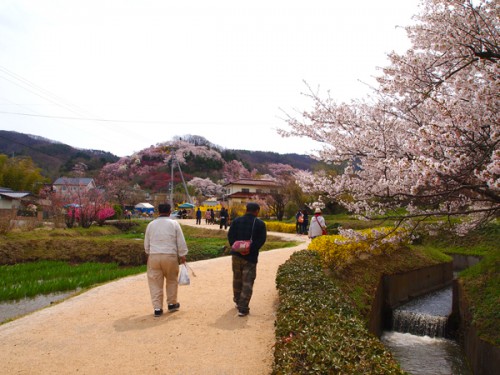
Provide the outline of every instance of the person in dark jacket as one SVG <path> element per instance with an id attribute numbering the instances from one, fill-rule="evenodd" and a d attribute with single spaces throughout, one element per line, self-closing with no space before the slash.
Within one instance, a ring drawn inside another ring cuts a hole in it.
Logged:
<path id="1" fill-rule="evenodd" d="M 220 213 L 220 228 L 221 230 L 224 226 L 224 229 L 227 229 L 228 215 L 228 211 L 223 207 L 222 206 Z"/>
<path id="2" fill-rule="evenodd" d="M 200 210 L 199 206 L 196 212 L 196 223 L 197 225 L 201 225 L 201 221 L 202 215 L 201 208 Z"/>
<path id="3" fill-rule="evenodd" d="M 308 233 L 308 229 L 309 221 L 308 213 L 307 209 L 304 209 L 302 212 L 303 216 L 302 229 L 302 234 L 306 234 Z"/>
<path id="4" fill-rule="evenodd" d="M 260 206 L 256 203 L 248 203 L 246 206 L 246 215 L 237 218 L 232 222 L 228 232 L 228 240 L 231 246 L 237 241 L 242 240 L 252 240 L 249 253 L 245 255 L 235 251 L 231 250 L 232 260 L 233 282 L 233 299 L 238 310 L 238 315 L 242 317 L 249 314 L 249 304 L 253 291 L 253 287 L 256 276 L 256 269 L 258 261 L 259 251 L 266 241 L 267 235 L 267 231 L 265 223 L 261 220 L 257 218 L 260 211 Z"/>

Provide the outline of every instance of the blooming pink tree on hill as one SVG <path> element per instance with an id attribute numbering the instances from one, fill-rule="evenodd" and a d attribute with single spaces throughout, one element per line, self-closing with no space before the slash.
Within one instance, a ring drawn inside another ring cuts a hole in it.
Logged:
<path id="1" fill-rule="evenodd" d="M 232 160 L 224 165 L 223 170 L 223 177 L 225 182 L 229 182 L 244 178 L 252 178 L 252 174 L 241 162 L 236 160 Z"/>
<path id="2" fill-rule="evenodd" d="M 185 165 L 188 158 L 193 157 L 222 161 L 222 157 L 218 151 L 199 141 L 195 144 L 181 139 L 176 139 L 172 141 L 160 143 L 140 151 L 131 156 L 123 157 L 115 163 L 109 164 L 102 168 L 99 180 L 106 187 L 106 191 L 110 193 L 120 204 L 130 203 L 130 200 L 137 195 L 137 189 L 132 187 L 137 185 L 154 190 L 167 186 L 170 180 L 170 164 L 174 158 L 179 165 Z M 174 179 L 180 181 L 180 177 L 174 175 Z M 154 179 L 149 178 L 154 175 Z M 149 179 L 145 180 L 146 175 Z"/>
<path id="3" fill-rule="evenodd" d="M 413 47 L 402 55 L 390 53 L 391 64 L 384 69 L 373 98 L 340 104 L 311 92 L 314 107 L 300 118 L 289 117 L 288 122 L 291 130 L 281 131 L 284 136 L 296 135 L 309 137 L 325 144 L 320 156 L 323 160 L 336 163 L 351 161 L 344 174 L 337 176 L 318 175 L 311 181 L 310 176 L 302 175 L 309 186 L 336 198 L 355 213 L 371 218 L 381 214 L 400 219 L 420 221 L 432 216 L 458 217 L 462 219 L 456 228 L 460 234 L 499 216 L 500 210 L 500 147 L 499 109 L 500 9 L 496 0 L 424 0 L 421 14 L 416 17 L 417 24 L 406 28 Z M 399 208 L 405 208 L 405 214 L 395 214 Z"/>
<path id="4" fill-rule="evenodd" d="M 194 177 L 191 181 L 188 182 L 188 185 L 193 186 L 198 194 L 202 195 L 204 197 L 217 197 L 223 195 L 223 186 L 218 184 L 214 182 L 208 178 L 203 179 L 198 177 Z"/>

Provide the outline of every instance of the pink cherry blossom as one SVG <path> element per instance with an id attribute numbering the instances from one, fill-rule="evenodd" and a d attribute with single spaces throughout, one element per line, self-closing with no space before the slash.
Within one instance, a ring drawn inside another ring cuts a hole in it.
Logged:
<path id="1" fill-rule="evenodd" d="M 497 2 L 492 0 L 423 0 L 421 13 L 415 17 L 415 24 L 406 28 L 413 47 L 404 54 L 390 53 L 390 66 L 384 68 L 372 96 L 349 103 L 336 103 L 327 95 L 325 99 L 312 91 L 309 95 L 313 102 L 313 108 L 300 116 L 288 118 L 289 130 L 280 130 L 283 136 L 305 136 L 320 142 L 324 145 L 319 154 L 320 158 L 331 163 L 349 162 L 343 173 L 339 176 L 299 174 L 301 185 L 307 191 L 322 191 L 330 198 L 335 198 L 356 214 L 371 218 L 382 214 L 399 219 L 425 219 L 432 216 L 458 217 L 462 219 L 456 229 L 461 234 L 498 216 L 500 209 L 500 151 L 499 104 L 500 12 Z"/>

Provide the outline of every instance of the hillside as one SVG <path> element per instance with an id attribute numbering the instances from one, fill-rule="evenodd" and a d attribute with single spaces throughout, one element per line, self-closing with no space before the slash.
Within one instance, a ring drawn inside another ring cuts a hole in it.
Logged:
<path id="1" fill-rule="evenodd" d="M 291 154 L 280 154 L 272 152 L 237 150 L 231 150 L 243 163 L 244 165 L 248 166 L 250 170 L 254 168 L 262 172 L 269 172 L 266 170 L 262 170 L 263 165 L 270 163 L 281 164 L 287 164 L 292 166 L 295 168 L 303 170 L 308 170 L 313 169 L 315 165 L 319 164 L 319 162 L 307 155 Z"/>
<path id="2" fill-rule="evenodd" d="M 75 165 L 80 162 L 85 163 L 88 167 L 88 176 L 95 176 L 106 163 L 114 163 L 120 159 L 109 152 L 98 150 L 89 150 L 79 149 L 42 137 L 10 131 L 0 131 L 0 154 L 5 154 L 11 156 L 29 156 L 42 171 L 43 175 L 53 179 L 69 173 Z M 321 164 L 314 159 L 307 155 L 291 154 L 280 154 L 273 152 L 234 150 L 226 149 L 220 152 L 225 161 L 236 160 L 240 161 L 250 170 L 255 169 L 264 174 L 268 173 L 267 164 L 273 163 L 290 165 L 295 168 L 303 170 L 310 170 Z M 218 163 L 207 164 L 207 160 L 203 160 L 203 165 L 195 165 L 202 161 L 194 159 L 189 164 L 183 167 L 187 176 L 192 175 L 203 177 L 218 176 L 221 167 Z"/>
<path id="3" fill-rule="evenodd" d="M 120 158 L 108 152 L 97 150 L 84 150 L 75 148 L 68 145 L 37 136 L 10 131 L 6 131 L 0 130 L 0 154 L 5 154 L 11 156 L 29 156 L 34 162 L 41 169 L 44 176 L 54 179 L 69 172 L 76 163 L 83 162 L 88 166 L 89 175 L 93 176 L 97 174 L 104 165 L 109 162 L 115 162 Z"/>

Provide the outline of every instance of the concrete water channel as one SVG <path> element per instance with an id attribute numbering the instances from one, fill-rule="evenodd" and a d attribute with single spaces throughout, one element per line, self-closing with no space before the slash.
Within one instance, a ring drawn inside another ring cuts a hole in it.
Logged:
<path id="1" fill-rule="evenodd" d="M 400 362 L 403 369 L 414 375 L 455 374 L 497 374 L 500 367 L 500 348 L 484 341 L 478 336 L 472 322 L 472 314 L 462 287 L 455 277 L 455 273 L 481 261 L 478 257 L 456 256 L 454 261 L 404 273 L 384 276 L 380 282 L 372 308 L 370 320 L 370 330 L 382 340 Z M 459 342 L 454 339 L 460 337 Z"/>
<path id="2" fill-rule="evenodd" d="M 452 312 L 452 287 L 448 287 L 415 299 L 393 310 L 392 325 L 392 331 L 385 331 L 380 339 L 398 360 L 404 370 L 413 375 L 438 375 L 442 374 L 467 375 L 472 374 L 463 351 L 460 346 L 455 340 L 447 338 L 447 321 Z"/>

